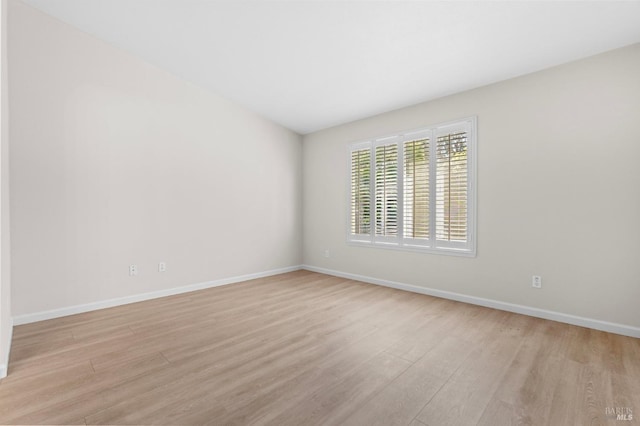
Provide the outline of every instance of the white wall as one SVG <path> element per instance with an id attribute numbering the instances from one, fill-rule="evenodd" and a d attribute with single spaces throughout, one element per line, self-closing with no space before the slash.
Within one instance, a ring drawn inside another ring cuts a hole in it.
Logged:
<path id="1" fill-rule="evenodd" d="M 316 267 L 511 303 L 635 327 L 640 327 L 640 150 L 640 43 L 632 46 L 522 77 L 307 135 L 303 141 L 303 183 L 304 263 Z M 346 145 L 350 142 L 472 115 L 478 115 L 478 257 L 466 258 L 348 246 L 346 242 L 347 158 Z M 535 274 L 544 277 L 542 290 L 531 289 L 531 277 Z M 323 256 L 325 248 L 331 251 L 330 259 Z"/>
<path id="2" fill-rule="evenodd" d="M 7 57 L 7 0 L 1 0 L 0 17 L 0 39 L 1 63 L 0 78 L 1 82 L 0 91 L 1 98 L 0 107 L 0 237 L 0 378 L 6 375 L 12 334 L 11 303 L 10 236 L 9 215 L 10 209 L 9 200 L 9 129 L 8 88 Z"/>
<path id="3" fill-rule="evenodd" d="M 192 85 L 19 2 L 9 2 L 10 24 L 11 191 L 12 303 L 14 316 L 18 316 L 186 285 L 298 265 L 301 260 L 301 137 L 294 133 L 228 101 Z M 139 277 L 128 277 L 128 265 L 136 263 L 139 268 Z M 156 263 L 165 261 L 169 271 L 159 274 Z"/>
<path id="4" fill-rule="evenodd" d="M 636 189 L 640 181 L 640 138 L 636 129 L 640 108 L 640 44 L 512 80 L 307 135 L 301 153 L 300 136 L 16 1 L 9 3 L 9 60 L 10 84 L 12 309 L 18 316 L 300 264 L 405 283 L 639 327 L 640 273 L 640 192 Z M 349 142 L 471 115 L 479 116 L 478 256 L 472 259 L 347 246 L 346 241 L 346 146 Z M 0 300 L 0 338 L 6 334 L 8 260 L 6 152 L 6 76 L 3 71 L 2 182 L 2 274 Z M 543 290 L 534 290 L 529 286 L 532 274 L 543 275 Z M 126 274 L 129 263 L 139 264 L 140 276 L 133 278 Z M 168 272 L 156 273 L 158 261 L 167 261 Z M 331 250 L 331 258 L 323 258 L 324 249 Z"/>

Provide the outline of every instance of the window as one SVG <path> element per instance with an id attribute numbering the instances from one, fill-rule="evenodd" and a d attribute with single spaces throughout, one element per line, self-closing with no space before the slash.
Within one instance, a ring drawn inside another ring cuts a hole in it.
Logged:
<path id="1" fill-rule="evenodd" d="M 476 118 L 472 117 L 464 120 L 357 143 L 349 145 L 350 172 L 349 209 L 349 225 L 348 240 L 353 243 L 374 246 L 473 256 L 475 252 L 474 228 L 475 222 L 475 158 Z"/>
<path id="2" fill-rule="evenodd" d="M 351 235 L 357 235 L 366 236 L 370 235 L 371 224 L 370 221 L 371 217 L 370 212 L 371 203 L 370 186 L 370 170 L 371 152 L 370 148 L 356 149 L 351 151 L 351 203 L 350 207 L 351 211 Z"/>

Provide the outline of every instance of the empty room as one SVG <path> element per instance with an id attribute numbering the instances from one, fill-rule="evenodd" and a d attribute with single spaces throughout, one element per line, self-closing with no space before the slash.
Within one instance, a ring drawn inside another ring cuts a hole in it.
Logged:
<path id="1" fill-rule="evenodd" d="M 484 425 L 640 425 L 640 1 L 270 1 L 156 0 L 0 0 L 1 82 L 0 95 L 0 425 Z"/>

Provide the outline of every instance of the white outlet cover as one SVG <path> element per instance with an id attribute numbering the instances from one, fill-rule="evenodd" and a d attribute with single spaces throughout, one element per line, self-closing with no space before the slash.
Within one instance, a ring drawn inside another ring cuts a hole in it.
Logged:
<path id="1" fill-rule="evenodd" d="M 532 279 L 532 287 L 537 288 L 541 288 L 542 286 L 542 280 L 541 276 L 533 276 Z"/>

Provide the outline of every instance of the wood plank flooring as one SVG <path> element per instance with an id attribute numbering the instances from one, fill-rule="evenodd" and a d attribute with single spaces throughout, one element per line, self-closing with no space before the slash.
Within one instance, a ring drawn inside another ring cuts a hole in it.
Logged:
<path id="1" fill-rule="evenodd" d="M 8 377 L 0 381 L 0 424 L 21 424 L 324 425 L 594 425 L 637 424 L 640 413 L 640 340 L 573 326 L 304 271 L 297 272 L 15 327 Z M 634 421 L 620 423 L 610 416 L 606 408 L 631 408 Z"/>

